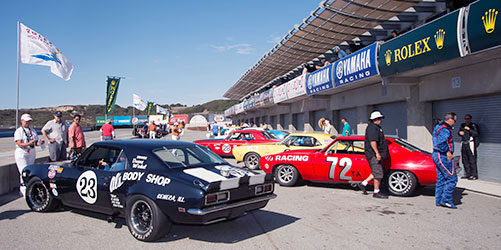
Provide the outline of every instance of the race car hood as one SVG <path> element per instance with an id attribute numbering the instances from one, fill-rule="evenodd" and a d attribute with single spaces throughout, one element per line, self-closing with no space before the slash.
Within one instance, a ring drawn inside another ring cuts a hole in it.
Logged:
<path id="1" fill-rule="evenodd" d="M 186 168 L 182 170 L 184 174 L 182 177 L 185 181 L 190 182 L 207 192 L 232 189 L 237 188 L 241 185 L 247 184 L 248 185 L 255 185 L 264 183 L 266 181 L 271 181 L 272 177 L 271 175 L 264 174 L 227 165 L 212 165 L 208 166 Z"/>

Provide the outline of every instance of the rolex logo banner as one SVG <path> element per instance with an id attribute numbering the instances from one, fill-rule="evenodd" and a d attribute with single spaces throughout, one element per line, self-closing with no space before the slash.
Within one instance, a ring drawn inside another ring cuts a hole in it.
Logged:
<path id="1" fill-rule="evenodd" d="M 153 109 L 154 103 L 155 102 L 148 102 L 147 105 L 147 115 L 150 115 Z"/>
<path id="2" fill-rule="evenodd" d="M 379 50 L 378 65 L 381 76 L 384 77 L 393 75 L 434 64 L 461 56 L 458 44 L 458 28 L 459 9 L 434 21 L 417 28 L 386 42 L 381 45 Z"/>
<path id="3" fill-rule="evenodd" d="M 501 9 L 501 1 L 495 1 L 481 0 L 470 5 L 467 20 L 467 34 L 471 52 L 475 52 L 501 45 L 501 15 L 497 15 Z"/>
<path id="4" fill-rule="evenodd" d="M 114 78 L 108 77 L 107 82 L 107 87 L 106 106 L 106 114 L 110 114 L 113 111 L 115 102 L 117 97 L 120 78 Z"/>

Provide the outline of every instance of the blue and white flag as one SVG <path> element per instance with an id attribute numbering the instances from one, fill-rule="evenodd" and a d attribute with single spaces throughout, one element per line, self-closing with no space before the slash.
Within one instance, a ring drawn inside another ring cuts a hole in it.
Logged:
<path id="1" fill-rule="evenodd" d="M 66 80 L 69 80 L 74 67 L 68 59 L 47 39 L 37 32 L 21 23 L 19 23 L 19 36 L 18 40 L 19 56 L 20 63 L 50 66 L 52 73 Z"/>
<path id="2" fill-rule="evenodd" d="M 147 104 L 142 98 L 135 94 L 133 94 L 133 106 L 137 109 L 141 111 L 144 111 L 146 109 L 147 105 Z"/>
<path id="3" fill-rule="evenodd" d="M 169 111 L 166 109 L 158 105 L 157 104 L 157 108 L 156 112 L 159 114 L 164 114 L 168 116 L 169 115 Z"/>

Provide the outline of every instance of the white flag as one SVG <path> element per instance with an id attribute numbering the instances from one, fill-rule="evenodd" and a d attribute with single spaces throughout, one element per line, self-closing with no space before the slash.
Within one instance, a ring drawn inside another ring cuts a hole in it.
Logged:
<path id="1" fill-rule="evenodd" d="M 162 114 L 169 115 L 169 114 L 168 110 L 158 105 L 157 104 L 157 108 L 156 112 Z"/>
<path id="2" fill-rule="evenodd" d="M 19 57 L 21 63 L 41 65 L 49 66 L 52 73 L 66 80 L 69 80 L 74 67 L 68 59 L 48 40 L 40 34 L 21 23 L 20 23 L 19 32 Z"/>
<path id="3" fill-rule="evenodd" d="M 133 94 L 133 106 L 138 109 L 138 110 L 143 111 L 146 109 L 147 105 L 145 101 L 137 95 L 135 94 Z"/>

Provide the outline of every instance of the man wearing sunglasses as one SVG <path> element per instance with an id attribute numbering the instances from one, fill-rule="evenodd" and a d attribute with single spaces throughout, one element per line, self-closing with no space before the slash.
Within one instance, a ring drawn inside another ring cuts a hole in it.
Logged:
<path id="1" fill-rule="evenodd" d="M 461 124 L 458 134 L 460 135 L 462 143 L 461 144 L 461 153 L 465 174 L 461 179 L 466 179 L 475 180 L 478 178 L 477 165 L 477 148 L 479 144 L 479 132 L 478 125 L 472 122 L 472 117 L 470 114 L 466 114 L 464 118 L 465 122 Z"/>

